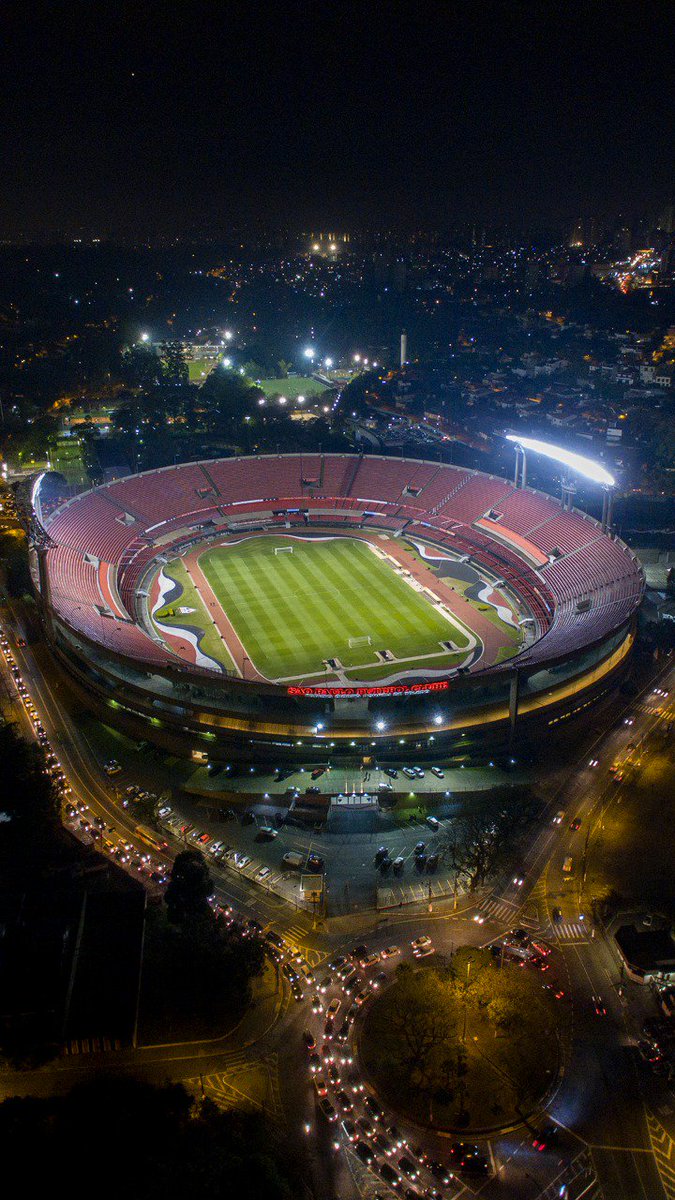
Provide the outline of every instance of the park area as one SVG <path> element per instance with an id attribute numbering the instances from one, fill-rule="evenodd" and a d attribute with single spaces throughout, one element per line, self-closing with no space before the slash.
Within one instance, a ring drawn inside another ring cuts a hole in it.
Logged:
<path id="1" fill-rule="evenodd" d="M 561 1046 L 569 1016 L 565 1001 L 556 1001 L 542 985 L 541 973 L 510 963 L 500 966 L 488 950 L 461 948 L 447 965 L 437 962 L 431 967 L 400 966 L 394 983 L 377 997 L 368 1011 L 358 1042 L 360 1059 L 367 1076 L 385 1104 L 418 1124 L 448 1130 L 487 1131 L 505 1128 L 528 1117 L 555 1082 L 562 1057 Z"/>

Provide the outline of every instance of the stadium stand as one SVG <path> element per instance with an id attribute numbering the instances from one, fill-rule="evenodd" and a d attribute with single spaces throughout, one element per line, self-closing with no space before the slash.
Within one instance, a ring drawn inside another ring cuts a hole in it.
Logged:
<path id="1" fill-rule="evenodd" d="M 506 479 L 422 461 L 371 456 L 314 454 L 263 456 L 190 463 L 132 476 L 71 499 L 43 519 L 52 544 L 45 555 L 53 609 L 70 627 L 128 657 L 166 663 L 169 657 L 137 621 L 137 590 L 152 562 L 212 530 L 294 523 L 358 526 L 415 534 L 475 560 L 518 592 L 534 616 L 538 640 L 519 657 L 532 663 L 599 638 L 626 622 L 641 600 L 643 585 L 641 569 L 625 544 L 603 533 L 596 522 L 576 511 L 564 512 L 557 500 L 531 489 L 516 490 Z M 519 550 L 528 545 L 537 550 L 526 559 Z"/>

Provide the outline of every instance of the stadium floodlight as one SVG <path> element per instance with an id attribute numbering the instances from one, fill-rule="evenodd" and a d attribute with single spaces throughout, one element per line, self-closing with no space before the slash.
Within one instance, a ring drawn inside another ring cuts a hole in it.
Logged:
<path id="1" fill-rule="evenodd" d="M 232 359 L 229 357 L 224 357 L 222 360 L 222 364 L 224 368 L 230 368 L 232 365 Z"/>
<path id="2" fill-rule="evenodd" d="M 506 439 L 525 450 L 540 454 L 570 468 L 574 471 L 596 483 L 612 488 L 615 484 L 615 478 L 598 463 L 588 457 L 535 438 L 523 437 L 513 434 L 507 434 Z"/>
<path id="3" fill-rule="evenodd" d="M 330 357 L 326 357 L 324 361 L 326 368 L 330 369 L 332 367 L 333 363 L 333 359 Z"/>
<path id="4" fill-rule="evenodd" d="M 438 726 L 442 725 L 443 721 L 443 718 L 441 714 L 436 714 L 433 719 L 435 725 Z"/>
<path id="5" fill-rule="evenodd" d="M 361 358 L 360 354 L 357 353 L 353 355 L 353 358 L 354 362 L 360 362 Z"/>
<path id="6" fill-rule="evenodd" d="M 140 341 L 143 343 L 148 343 L 150 339 L 150 335 L 147 331 L 143 331 L 140 335 Z"/>
<path id="7" fill-rule="evenodd" d="M 304 349 L 303 354 L 307 359 L 312 360 L 315 356 L 315 352 L 313 347 L 309 346 Z"/>
<path id="8" fill-rule="evenodd" d="M 376 722 L 376 729 L 378 732 L 382 732 L 386 730 L 386 722 L 381 719 Z"/>
<path id="9" fill-rule="evenodd" d="M 223 336 L 226 341 L 228 341 L 232 340 L 233 336 L 233 332 L 230 330 L 226 330 L 223 332 Z"/>
<path id="10" fill-rule="evenodd" d="M 305 401 L 305 396 L 303 395 L 298 395 L 297 398 L 297 402 L 302 405 Z"/>

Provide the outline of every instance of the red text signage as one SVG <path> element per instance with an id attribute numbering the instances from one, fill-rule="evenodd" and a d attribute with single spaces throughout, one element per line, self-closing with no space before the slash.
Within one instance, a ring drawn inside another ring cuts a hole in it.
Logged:
<path id="1" fill-rule="evenodd" d="M 290 696 L 313 697 L 347 697 L 399 695 L 404 695 L 443 691 L 448 689 L 450 683 L 446 680 L 407 685 L 403 684 L 383 686 L 339 687 L 319 686 L 315 687 L 289 686 L 286 693 Z"/>

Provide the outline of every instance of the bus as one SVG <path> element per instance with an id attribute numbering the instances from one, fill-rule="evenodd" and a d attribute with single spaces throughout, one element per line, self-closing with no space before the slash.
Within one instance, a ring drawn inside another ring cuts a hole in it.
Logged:
<path id="1" fill-rule="evenodd" d="M 135 830 L 135 835 L 145 842 L 158 852 L 164 852 L 168 850 L 168 842 L 161 837 L 157 832 L 143 825 L 138 825 Z"/>

